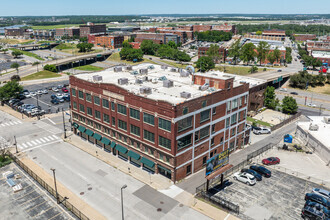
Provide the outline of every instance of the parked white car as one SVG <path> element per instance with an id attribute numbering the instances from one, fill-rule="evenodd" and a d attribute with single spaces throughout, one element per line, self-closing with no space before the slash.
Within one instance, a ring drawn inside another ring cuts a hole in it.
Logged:
<path id="1" fill-rule="evenodd" d="M 255 127 L 254 129 L 253 127 L 253 133 L 257 135 L 264 134 L 270 134 L 271 132 L 272 131 L 268 128 L 259 127 Z"/>
<path id="2" fill-rule="evenodd" d="M 239 172 L 235 173 L 233 179 L 234 177 L 234 179 L 249 185 L 251 186 L 256 184 L 256 178 L 252 175 L 248 173 L 244 173 Z"/>
<path id="3" fill-rule="evenodd" d="M 52 91 L 57 92 L 59 91 L 57 87 L 54 87 L 53 86 Z"/>
<path id="4" fill-rule="evenodd" d="M 56 96 L 58 99 L 63 99 L 63 94 L 59 93 L 57 93 Z"/>
<path id="5" fill-rule="evenodd" d="M 307 103 L 307 106 L 312 107 L 317 107 L 315 104 L 311 103 Z"/>
<path id="6" fill-rule="evenodd" d="M 30 92 L 31 97 L 32 96 L 36 96 L 36 93 L 34 92 Z"/>
<path id="7" fill-rule="evenodd" d="M 287 92 L 287 89 L 285 88 L 280 88 L 279 91 Z"/>
<path id="8" fill-rule="evenodd" d="M 326 190 L 318 188 L 313 188 L 312 192 L 321 196 L 327 199 L 328 200 L 330 200 L 330 192 Z"/>

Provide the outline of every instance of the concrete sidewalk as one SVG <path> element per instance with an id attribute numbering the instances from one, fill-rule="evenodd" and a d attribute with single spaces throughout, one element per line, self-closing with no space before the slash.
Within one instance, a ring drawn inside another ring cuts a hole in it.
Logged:
<path id="1" fill-rule="evenodd" d="M 181 189 L 173 184 L 170 180 L 163 176 L 159 174 L 150 174 L 140 168 L 136 167 L 112 154 L 103 150 L 95 145 L 92 144 L 82 139 L 78 136 L 72 133 L 69 133 L 67 139 L 63 140 L 67 142 L 110 165 L 115 168 L 121 171 L 150 186 L 168 196 L 189 207 L 194 209 L 199 212 L 213 219 L 226 219 L 230 220 L 239 219 L 236 217 L 231 215 L 226 212 L 207 203 L 195 198 L 194 195 Z"/>

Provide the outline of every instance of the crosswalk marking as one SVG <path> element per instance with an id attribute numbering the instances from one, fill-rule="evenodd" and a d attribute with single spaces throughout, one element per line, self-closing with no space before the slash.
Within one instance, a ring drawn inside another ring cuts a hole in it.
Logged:
<path id="1" fill-rule="evenodd" d="M 44 143 L 47 142 L 42 138 L 39 139 Z"/>
<path id="2" fill-rule="evenodd" d="M 7 122 L 11 125 L 14 125 L 14 123 L 12 122 Z"/>
<path id="3" fill-rule="evenodd" d="M 20 124 L 16 121 L 13 121 L 13 122 L 15 125 Z"/>
<path id="4" fill-rule="evenodd" d="M 20 124 L 22 124 L 22 122 L 20 121 L 16 121 Z"/>
<path id="5" fill-rule="evenodd" d="M 29 150 L 37 148 L 48 145 L 54 143 L 61 142 L 62 140 L 58 137 L 55 135 L 51 135 L 44 137 L 33 140 L 28 141 L 28 142 L 21 143 L 17 145 L 23 152 Z"/>
<path id="6" fill-rule="evenodd" d="M 30 142 L 34 145 L 38 144 L 34 141 L 32 141 Z"/>
<path id="7" fill-rule="evenodd" d="M 1 126 L 5 127 L 4 123 L 3 125 L 2 123 Z"/>
<path id="8" fill-rule="evenodd" d="M 37 138 L 37 140 L 34 140 L 39 144 L 41 144 L 41 140 L 40 142 Z"/>
<path id="9" fill-rule="evenodd" d="M 29 147 L 24 143 L 22 144 L 24 148 L 25 148 Z"/>
<path id="10" fill-rule="evenodd" d="M 29 142 L 26 143 L 30 146 L 34 146 Z"/>
<path id="11" fill-rule="evenodd" d="M 50 136 L 47 137 L 51 140 L 53 140 L 55 139 Z"/>
<path id="12" fill-rule="evenodd" d="M 0 122 L 0 125 L 3 127 L 10 126 L 19 125 L 17 124 L 22 124 L 22 122 L 18 120 L 12 120 L 8 121 L 8 120 L 5 122 Z"/>
<path id="13" fill-rule="evenodd" d="M 47 141 L 48 141 L 50 140 L 46 137 L 43 138 Z"/>
<path id="14" fill-rule="evenodd" d="M 52 135 L 55 139 L 59 139 L 56 135 Z"/>
<path id="15" fill-rule="evenodd" d="M 4 125 L 9 126 L 9 124 L 8 123 L 4 123 Z"/>

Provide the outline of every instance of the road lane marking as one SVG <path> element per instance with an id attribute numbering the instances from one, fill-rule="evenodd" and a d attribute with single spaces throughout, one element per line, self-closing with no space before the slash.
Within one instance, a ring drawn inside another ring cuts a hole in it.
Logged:
<path id="1" fill-rule="evenodd" d="M 29 147 L 24 143 L 22 144 L 24 148 L 25 148 Z"/>

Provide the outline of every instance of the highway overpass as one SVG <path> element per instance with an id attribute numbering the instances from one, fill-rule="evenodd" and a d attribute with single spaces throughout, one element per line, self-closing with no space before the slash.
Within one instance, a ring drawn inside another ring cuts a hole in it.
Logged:
<path id="1" fill-rule="evenodd" d="M 24 45 L 12 46 L 9 48 L 13 48 L 23 50 L 28 50 L 26 49 L 34 50 L 38 50 L 42 48 L 40 47 L 47 48 L 51 48 L 56 46 L 60 44 L 58 43 L 44 43 L 40 44 L 30 44 Z"/>

